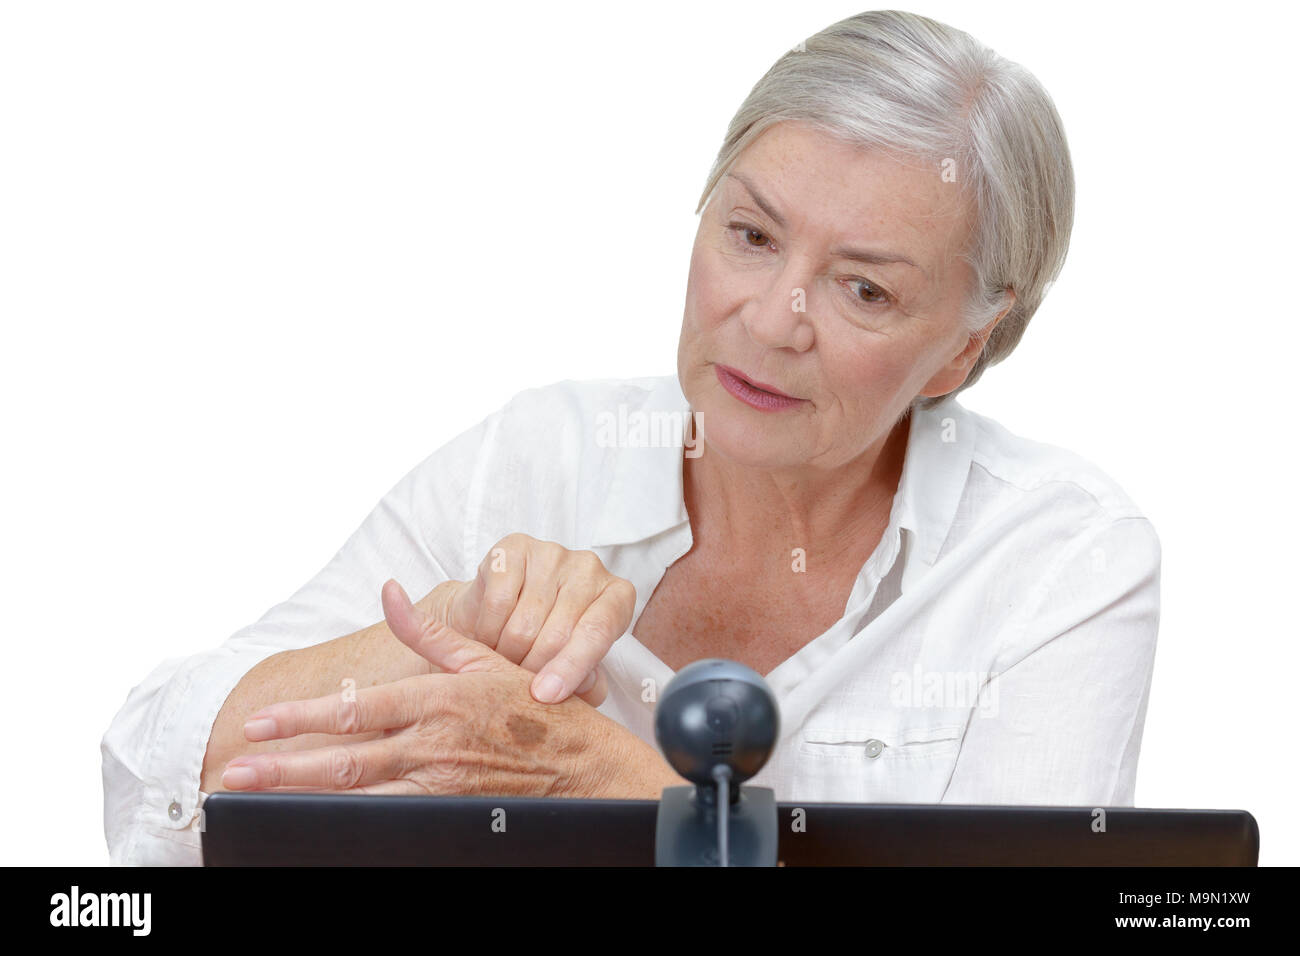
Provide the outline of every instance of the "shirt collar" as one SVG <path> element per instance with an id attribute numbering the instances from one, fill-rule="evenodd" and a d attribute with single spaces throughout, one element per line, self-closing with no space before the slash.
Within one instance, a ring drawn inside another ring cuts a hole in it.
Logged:
<path id="1" fill-rule="evenodd" d="M 917 556 L 927 565 L 933 565 L 948 535 L 967 481 L 974 450 L 977 424 L 974 418 L 952 395 L 927 410 L 916 406 L 912 407 L 909 437 L 903 470 L 891 514 L 891 523 L 908 530 L 915 536 Z"/>
<path id="2" fill-rule="evenodd" d="M 607 451 L 614 456 L 611 482 L 602 512 L 592 539 L 593 546 L 598 547 L 639 542 L 690 520 L 684 498 L 683 461 L 684 447 L 665 443 L 629 447 L 621 441 Z M 676 375 L 656 378 L 639 406 L 627 408 L 626 415 L 665 413 L 678 416 L 684 422 L 690 411 L 689 403 L 682 392 Z M 623 421 L 616 425 L 616 435 L 625 440 Z M 621 405 L 619 410 L 601 409 L 609 415 L 623 414 Z"/>
<path id="3" fill-rule="evenodd" d="M 890 526 L 910 531 L 916 544 L 909 554 L 932 566 L 951 528 L 967 479 L 975 442 L 976 421 L 951 395 L 928 410 L 914 406 L 910 413 L 909 434 L 902 474 L 891 511 Z M 639 542 L 690 521 L 684 499 L 681 446 L 616 447 L 609 450 L 615 457 L 613 475 L 604 507 L 591 541 L 594 547 Z M 658 378 L 645 394 L 644 404 L 627 412 L 666 413 L 686 417 L 690 408 L 675 375 Z"/>

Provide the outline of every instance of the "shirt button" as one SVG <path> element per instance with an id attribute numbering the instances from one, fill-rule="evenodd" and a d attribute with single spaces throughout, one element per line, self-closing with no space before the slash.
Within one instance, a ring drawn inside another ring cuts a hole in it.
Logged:
<path id="1" fill-rule="evenodd" d="M 179 821 L 182 816 L 182 806 L 177 802 L 173 801 L 168 808 L 168 816 L 173 821 Z"/>
<path id="2" fill-rule="evenodd" d="M 883 742 L 877 739 L 871 739 L 865 743 L 865 753 L 868 758 L 877 758 L 881 753 L 884 746 Z"/>

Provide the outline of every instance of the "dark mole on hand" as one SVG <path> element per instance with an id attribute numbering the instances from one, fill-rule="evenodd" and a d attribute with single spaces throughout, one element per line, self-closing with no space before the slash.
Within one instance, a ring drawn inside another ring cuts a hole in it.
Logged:
<path id="1" fill-rule="evenodd" d="M 511 715 L 507 720 L 506 724 L 507 728 L 515 742 L 523 746 L 533 747 L 541 743 L 546 735 L 546 725 L 542 722 L 519 715 Z"/>

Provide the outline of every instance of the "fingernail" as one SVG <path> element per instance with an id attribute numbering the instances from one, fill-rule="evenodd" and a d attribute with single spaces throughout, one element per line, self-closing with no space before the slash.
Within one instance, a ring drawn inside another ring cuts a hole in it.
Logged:
<path id="1" fill-rule="evenodd" d="M 553 673 L 548 673 L 540 678 L 536 683 L 534 693 L 536 698 L 541 702 L 552 703 L 557 701 L 564 695 L 565 689 L 562 679 Z"/>
<path id="2" fill-rule="evenodd" d="M 241 789 L 251 787 L 256 784 L 256 772 L 252 767 L 244 766 L 233 766 L 228 768 L 223 772 L 222 785 L 229 789 Z"/>
<path id="3" fill-rule="evenodd" d="M 274 720 L 270 718 L 255 718 L 247 721 L 244 726 L 244 732 L 247 739 L 256 741 L 273 738 L 276 734 L 276 725 Z"/>

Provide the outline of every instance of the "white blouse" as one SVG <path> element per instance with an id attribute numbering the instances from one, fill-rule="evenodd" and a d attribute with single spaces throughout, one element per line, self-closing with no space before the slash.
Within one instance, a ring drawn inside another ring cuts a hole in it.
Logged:
<path id="1" fill-rule="evenodd" d="M 1151 524 L 1111 479 L 1074 453 L 1019 437 L 950 398 L 929 410 L 913 408 L 903 471 L 885 534 L 859 574 L 841 619 L 765 676 L 780 706 L 780 739 L 767 765 L 750 783 L 774 788 L 778 801 L 1131 806 L 1158 629 L 1160 544 Z M 610 690 L 599 710 L 654 745 L 653 703 L 674 672 L 634 637 L 635 623 L 667 568 L 693 546 L 683 493 L 682 456 L 700 453 L 674 431 L 691 413 L 675 376 L 564 382 L 526 391 L 427 457 L 391 489 L 327 565 L 294 594 L 211 651 L 165 661 L 133 689 L 102 740 L 106 838 L 114 864 L 199 864 L 200 771 L 213 722 L 226 697 L 247 671 L 269 655 L 347 635 L 383 619 L 379 588 L 392 576 L 415 598 L 446 579 L 469 580 L 493 545 L 512 531 L 596 552 L 610 572 L 634 583 L 637 597 L 633 628 L 616 642 L 603 662 Z"/>

